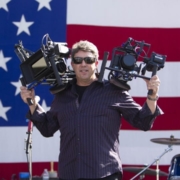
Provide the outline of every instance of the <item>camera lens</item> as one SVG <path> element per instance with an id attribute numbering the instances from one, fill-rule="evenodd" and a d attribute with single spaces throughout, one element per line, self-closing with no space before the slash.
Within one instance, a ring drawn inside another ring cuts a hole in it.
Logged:
<path id="1" fill-rule="evenodd" d="M 60 73 L 65 73 L 66 69 L 66 65 L 62 59 L 59 59 L 59 61 L 56 65 L 57 68 Z"/>
<path id="2" fill-rule="evenodd" d="M 127 54 L 122 58 L 121 65 L 124 69 L 130 70 L 134 70 L 136 61 L 135 57 L 129 54 Z"/>

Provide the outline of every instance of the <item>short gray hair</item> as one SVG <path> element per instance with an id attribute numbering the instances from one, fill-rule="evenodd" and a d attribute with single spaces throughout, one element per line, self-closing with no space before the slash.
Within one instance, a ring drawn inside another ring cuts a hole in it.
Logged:
<path id="1" fill-rule="evenodd" d="M 99 53 L 97 47 L 92 43 L 86 40 L 80 40 L 80 41 L 75 43 L 72 47 L 71 55 L 72 57 L 73 58 L 75 54 L 79 51 L 91 52 L 95 57 L 97 61 L 99 57 Z"/>

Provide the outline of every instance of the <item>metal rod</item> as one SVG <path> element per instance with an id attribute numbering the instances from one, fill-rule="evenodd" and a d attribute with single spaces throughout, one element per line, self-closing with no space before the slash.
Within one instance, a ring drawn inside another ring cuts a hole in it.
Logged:
<path id="1" fill-rule="evenodd" d="M 156 180 L 159 180 L 159 161 L 157 159 L 156 164 Z"/>
<path id="2" fill-rule="evenodd" d="M 161 155 L 150 164 L 137 174 L 133 177 L 129 180 L 133 180 L 140 175 L 152 165 L 156 162 L 159 161 L 162 156 L 168 152 L 172 150 L 172 145 L 168 145 L 170 146 L 166 149 L 165 150 Z"/>

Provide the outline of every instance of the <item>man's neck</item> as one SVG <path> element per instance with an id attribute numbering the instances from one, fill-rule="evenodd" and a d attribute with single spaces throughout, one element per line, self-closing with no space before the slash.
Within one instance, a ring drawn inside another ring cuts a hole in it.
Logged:
<path id="1" fill-rule="evenodd" d="M 82 80 L 80 81 L 77 80 L 77 85 L 80 86 L 89 86 L 92 82 L 97 81 L 97 78 L 93 78 L 95 79 L 90 79 L 88 82 L 87 80 L 83 81 Z"/>

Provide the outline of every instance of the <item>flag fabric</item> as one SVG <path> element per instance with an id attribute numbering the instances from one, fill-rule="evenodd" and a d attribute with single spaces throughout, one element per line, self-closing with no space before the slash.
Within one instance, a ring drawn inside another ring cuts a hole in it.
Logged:
<path id="1" fill-rule="evenodd" d="M 99 71 L 101 70 L 101 65 L 105 51 L 109 52 L 108 61 L 106 65 L 108 67 L 111 61 L 113 48 L 120 46 L 130 37 L 136 40 L 145 42 L 151 44 L 149 56 L 154 52 L 167 56 L 164 68 L 160 69 L 157 73 L 161 81 L 158 104 L 164 112 L 164 115 L 158 117 L 153 125 L 152 129 L 147 132 L 140 131 L 132 127 L 124 120 L 120 132 L 120 155 L 124 166 L 144 166 L 144 164 L 155 165 L 158 158 L 160 167 L 165 165 L 166 171 L 171 164 L 171 159 L 180 152 L 180 147 L 177 145 L 172 147 L 170 152 L 168 145 L 164 145 L 152 142 L 151 139 L 158 138 L 168 138 L 172 135 L 176 138 L 180 139 L 180 120 L 179 115 L 180 85 L 179 81 L 180 73 L 180 24 L 178 19 L 180 16 L 179 8 L 180 4 L 179 0 L 145 0 L 128 0 L 124 1 L 120 0 L 93 0 L 89 1 L 79 0 L 0 0 L 0 74 L 1 78 L 0 85 L 0 178 L 6 177 L 3 168 L 8 166 L 9 172 L 13 172 L 12 168 L 14 164 L 26 163 L 25 143 L 28 121 L 26 118 L 26 113 L 28 109 L 27 105 L 23 103 L 20 96 L 21 76 L 20 65 L 21 63 L 14 51 L 14 45 L 22 41 L 24 47 L 34 52 L 40 49 L 42 44 L 42 37 L 48 33 L 53 42 L 66 42 L 70 48 L 74 42 L 81 40 L 88 40 L 97 45 L 100 54 Z M 52 161 L 57 162 L 59 151 L 59 131 L 51 138 L 43 138 L 36 128 L 33 128 L 32 139 L 32 159 L 33 163 L 43 163 Z M 127 83 L 131 86 L 130 93 L 138 103 L 142 104 L 146 101 L 147 91 L 145 83 L 141 78 L 137 78 Z M 53 97 L 49 90 L 50 86 L 41 84 L 35 87 L 36 94 L 40 96 L 40 103 L 45 110 L 48 110 L 52 101 Z M 109 71 L 106 69 L 104 77 L 107 78 Z M 151 78 L 151 71 L 145 75 Z"/>

